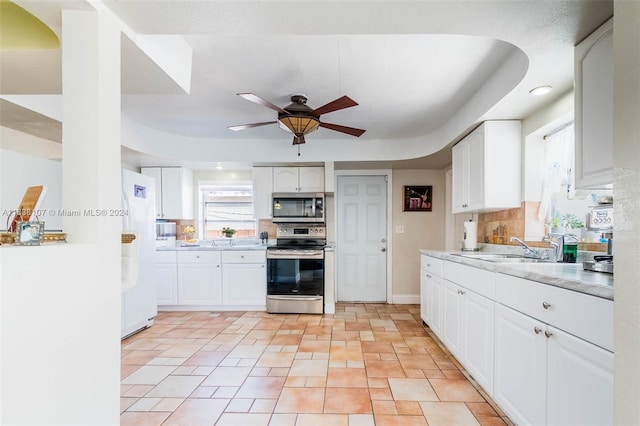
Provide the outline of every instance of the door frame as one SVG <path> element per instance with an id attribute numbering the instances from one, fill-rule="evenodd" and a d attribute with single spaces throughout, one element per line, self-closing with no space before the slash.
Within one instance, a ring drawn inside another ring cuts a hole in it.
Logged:
<path id="1" fill-rule="evenodd" d="M 386 236 L 387 241 L 386 290 L 386 303 L 390 303 L 393 299 L 392 294 L 393 285 L 392 280 L 393 273 L 392 266 L 393 251 L 392 236 L 392 207 L 394 202 L 392 188 L 392 169 L 364 169 L 362 170 L 335 170 L 334 175 L 334 188 L 336 188 L 336 193 L 333 216 L 336 220 L 334 222 L 334 233 L 337 241 L 337 232 L 338 206 L 339 202 L 337 189 L 339 176 L 386 176 L 387 206 L 387 213 Z M 334 288 L 334 300 L 337 300 L 338 287 L 340 284 L 337 280 L 337 275 L 340 247 L 336 240 L 336 282 Z"/>

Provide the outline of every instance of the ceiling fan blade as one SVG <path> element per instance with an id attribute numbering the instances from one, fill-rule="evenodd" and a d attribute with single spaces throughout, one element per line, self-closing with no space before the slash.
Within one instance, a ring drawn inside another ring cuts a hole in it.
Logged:
<path id="1" fill-rule="evenodd" d="M 287 112 L 283 109 L 251 93 L 238 93 L 237 95 L 245 99 L 263 106 L 267 107 L 276 111 L 280 113 L 286 114 Z"/>
<path id="2" fill-rule="evenodd" d="M 323 127 L 332 130 L 348 134 L 354 136 L 358 137 L 362 135 L 366 130 L 359 129 L 345 126 L 328 123 L 320 123 L 319 127 Z"/>
<path id="3" fill-rule="evenodd" d="M 299 136 L 294 136 L 293 141 L 293 145 L 297 145 L 304 144 L 305 142 L 304 134 Z"/>
<path id="4" fill-rule="evenodd" d="M 233 126 L 229 126 L 228 129 L 235 131 L 243 130 L 246 129 L 256 127 L 273 124 L 277 123 L 277 121 L 272 121 L 268 122 L 265 122 L 255 123 L 240 125 Z"/>
<path id="5" fill-rule="evenodd" d="M 311 111 L 310 114 L 316 117 L 320 117 L 320 115 L 339 110 L 359 105 L 359 104 L 347 96 L 343 96 L 339 98 Z"/>

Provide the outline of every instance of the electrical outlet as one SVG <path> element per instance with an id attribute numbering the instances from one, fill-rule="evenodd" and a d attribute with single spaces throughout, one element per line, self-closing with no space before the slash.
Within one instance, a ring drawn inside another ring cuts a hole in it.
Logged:
<path id="1" fill-rule="evenodd" d="M 402 225 L 397 225 L 396 228 L 396 233 L 402 233 L 406 232 L 404 230 L 404 226 Z"/>

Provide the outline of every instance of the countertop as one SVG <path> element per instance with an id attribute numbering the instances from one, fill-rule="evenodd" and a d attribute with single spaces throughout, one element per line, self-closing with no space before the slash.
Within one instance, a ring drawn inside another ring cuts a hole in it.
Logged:
<path id="1" fill-rule="evenodd" d="M 441 259 L 471 266 L 490 271 L 501 273 L 526 279 L 599 297 L 614 300 L 614 279 L 612 274 L 587 271 L 583 270 L 582 262 L 574 263 L 502 263 L 477 259 L 469 257 L 460 256 L 461 252 L 446 252 L 421 249 L 420 253 Z"/>
<path id="2" fill-rule="evenodd" d="M 237 251 L 262 251 L 275 244 L 268 244 L 254 243 L 256 244 L 239 243 L 235 245 L 231 245 L 225 241 L 224 244 L 219 244 L 213 245 L 211 241 L 204 241 L 191 245 L 185 245 L 181 242 L 177 242 L 175 246 L 156 247 L 156 251 L 230 251 L 228 250 Z"/>

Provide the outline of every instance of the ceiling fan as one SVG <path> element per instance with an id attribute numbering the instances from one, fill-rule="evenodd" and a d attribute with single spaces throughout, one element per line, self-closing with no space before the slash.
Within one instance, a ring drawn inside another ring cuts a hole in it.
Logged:
<path id="1" fill-rule="evenodd" d="M 281 108 L 251 93 L 238 93 L 237 95 L 247 100 L 272 109 L 278 112 L 278 117 L 277 121 L 262 122 L 227 127 L 231 130 L 237 131 L 255 127 L 278 123 L 281 128 L 293 134 L 293 145 L 305 144 L 305 135 L 314 131 L 321 127 L 351 135 L 358 137 L 364 134 L 365 130 L 329 123 L 321 122 L 319 117 L 323 114 L 359 105 L 347 96 L 343 96 L 316 109 L 312 109 L 306 105 L 307 99 L 305 95 L 297 94 L 291 96 L 291 104 L 283 108 Z"/>

